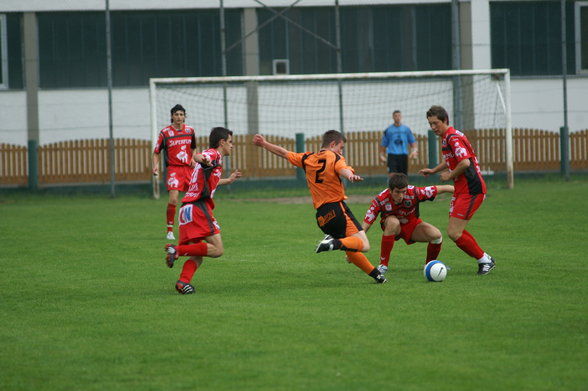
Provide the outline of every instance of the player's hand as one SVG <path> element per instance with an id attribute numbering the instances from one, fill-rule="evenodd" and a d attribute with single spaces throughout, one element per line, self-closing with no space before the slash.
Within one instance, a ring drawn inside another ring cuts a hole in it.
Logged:
<path id="1" fill-rule="evenodd" d="M 440 175 L 440 180 L 444 182 L 449 181 L 451 178 L 451 172 L 449 171 L 443 171 Z"/>
<path id="2" fill-rule="evenodd" d="M 426 177 L 427 176 L 433 174 L 434 174 L 433 170 L 429 168 L 420 169 L 418 173 Z"/>
<path id="3" fill-rule="evenodd" d="M 414 151 L 410 153 L 409 158 L 415 160 L 417 159 L 418 155 L 418 151 Z"/>
<path id="4" fill-rule="evenodd" d="M 381 155 L 379 155 L 379 158 L 382 163 L 387 164 L 387 158 L 385 156 Z"/>
<path id="5" fill-rule="evenodd" d="M 266 142 L 265 138 L 261 135 L 258 134 L 254 135 L 253 140 L 254 145 L 262 147 Z"/>
<path id="6" fill-rule="evenodd" d="M 159 167 L 155 166 L 157 167 L 153 167 L 152 172 L 154 176 L 158 176 L 159 174 Z"/>
<path id="7" fill-rule="evenodd" d="M 210 166 L 212 162 L 209 156 L 202 154 L 196 154 L 193 158 L 194 161 L 203 165 Z"/>
<path id="8" fill-rule="evenodd" d="M 349 176 L 348 179 L 351 182 L 356 182 L 363 181 L 363 178 L 358 175 L 353 174 Z"/>
<path id="9" fill-rule="evenodd" d="M 229 177 L 230 183 L 232 183 L 239 178 L 243 177 L 242 176 L 242 173 L 238 170 L 234 170 Z"/>

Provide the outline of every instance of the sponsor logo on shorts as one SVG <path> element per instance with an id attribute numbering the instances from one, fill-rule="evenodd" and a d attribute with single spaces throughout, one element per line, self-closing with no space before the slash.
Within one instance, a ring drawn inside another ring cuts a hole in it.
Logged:
<path id="1" fill-rule="evenodd" d="M 323 226 L 336 217 L 336 215 L 335 211 L 332 210 L 323 216 L 319 216 L 317 219 L 319 226 Z"/>
<path id="2" fill-rule="evenodd" d="M 175 177 L 176 173 L 172 173 L 171 172 L 170 177 L 168 180 L 168 186 L 173 187 L 179 187 L 179 180 Z"/>
<path id="3" fill-rule="evenodd" d="M 191 204 L 187 204 L 180 209 L 179 214 L 179 225 L 183 225 L 189 223 L 193 221 L 192 214 L 193 205 Z"/>

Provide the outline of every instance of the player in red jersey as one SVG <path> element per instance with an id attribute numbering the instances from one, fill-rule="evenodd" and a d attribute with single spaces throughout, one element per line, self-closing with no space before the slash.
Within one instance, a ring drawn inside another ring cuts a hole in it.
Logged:
<path id="1" fill-rule="evenodd" d="M 180 256 L 189 256 L 190 258 L 185 262 L 179 279 L 176 283 L 176 290 L 182 294 L 189 294 L 194 293 L 195 289 L 190 283 L 194 274 L 203 261 L 204 255 L 215 259 L 222 255 L 224 250 L 220 232 L 220 227 L 213 215 L 214 204 L 213 199 L 217 186 L 232 183 L 242 175 L 237 169 L 228 178 L 222 179 L 222 158 L 231 154 L 233 146 L 232 131 L 222 127 L 212 128 L 209 138 L 209 149 L 194 155 L 195 167 L 192 172 L 188 190 L 182 200 L 182 206 L 179 212 L 179 230 L 180 234 L 179 245 L 175 246 L 170 244 L 165 245 L 166 255 L 166 263 L 169 268 L 173 267 L 175 261 Z"/>
<path id="2" fill-rule="evenodd" d="M 474 237 L 465 229 L 468 223 L 485 198 L 486 192 L 486 185 L 481 173 L 475 152 L 465 135 L 449 125 L 449 115 L 442 106 L 432 106 L 427 112 L 426 116 L 433 132 L 442 139 L 442 152 L 444 161 L 432 169 L 426 168 L 418 172 L 426 176 L 439 172 L 441 181 L 454 180 L 455 191 L 451 201 L 449 216 L 449 222 L 447 230 L 449 236 L 461 250 L 478 261 L 478 275 L 485 275 L 495 268 L 495 260 L 480 248 Z"/>
<path id="3" fill-rule="evenodd" d="M 363 229 L 367 232 L 378 216 L 382 216 L 380 223 L 383 232 L 380 251 L 380 263 L 378 267 L 380 273 L 385 274 L 388 269 L 390 254 L 396 240 L 403 239 L 408 245 L 418 242 L 428 242 L 427 253 L 425 263 L 436 259 L 441 249 L 442 241 L 442 235 L 439 229 L 428 223 L 422 221 L 419 216 L 419 203 L 428 200 L 434 200 L 437 195 L 443 193 L 453 193 L 454 189 L 453 185 L 445 185 L 422 187 L 416 187 L 408 184 L 408 177 L 402 173 L 392 173 L 388 181 L 389 187 L 375 197 L 365 215 L 362 225 Z"/>
<path id="4" fill-rule="evenodd" d="M 348 166 L 342 154 L 346 139 L 341 133 L 335 130 L 329 130 L 323 134 L 321 149 L 317 153 L 311 152 L 299 153 L 291 152 L 280 146 L 270 143 L 262 135 L 256 134 L 253 139 L 254 144 L 266 150 L 289 161 L 292 165 L 300 167 L 304 170 L 316 213 L 316 220 L 319 227 L 327 236 L 321 241 L 315 251 L 319 252 L 335 250 L 346 251 L 347 259 L 376 281 L 376 283 L 383 283 L 387 282 L 384 276 L 373 266 L 362 252 L 367 252 L 369 248 L 369 241 L 361 226 L 345 203 L 346 196 L 341 178 L 354 182 L 363 180 L 360 176 L 356 175 L 352 167 Z"/>
<path id="5" fill-rule="evenodd" d="M 169 197 L 166 214 L 167 228 L 167 240 L 175 240 L 173 229 L 177 205 L 180 191 L 185 192 L 188 188 L 191 174 L 194 163 L 192 160 L 193 151 L 196 147 L 195 134 L 193 127 L 185 125 L 186 110 L 178 104 L 171 109 L 171 125 L 161 130 L 153 154 L 153 174 L 158 176 L 160 163 L 160 154 L 162 150 L 166 150 L 166 156 L 167 176 L 166 181 Z"/>

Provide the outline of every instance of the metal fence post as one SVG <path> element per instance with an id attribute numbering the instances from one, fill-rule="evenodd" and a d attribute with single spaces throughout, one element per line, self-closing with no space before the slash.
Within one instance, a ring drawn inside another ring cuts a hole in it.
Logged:
<path id="1" fill-rule="evenodd" d="M 30 190 L 38 190 L 38 144 L 37 140 L 28 140 L 28 186 Z"/>
<path id="2" fill-rule="evenodd" d="M 570 167 L 569 144 L 569 130 L 567 126 L 561 126 L 560 129 L 560 139 L 561 173 L 562 177 L 566 180 L 570 180 Z"/>
<path id="3" fill-rule="evenodd" d="M 301 153 L 305 152 L 305 138 L 304 133 L 297 133 L 295 134 L 296 144 L 296 151 L 297 153 Z M 298 167 L 296 170 L 296 178 L 301 181 L 305 180 L 305 174 L 303 170 L 303 169 Z"/>

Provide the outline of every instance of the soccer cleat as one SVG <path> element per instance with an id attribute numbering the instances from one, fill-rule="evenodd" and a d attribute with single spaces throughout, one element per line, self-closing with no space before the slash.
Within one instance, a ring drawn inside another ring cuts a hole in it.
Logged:
<path id="1" fill-rule="evenodd" d="M 332 237 L 328 236 L 328 238 L 326 237 L 319 243 L 316 249 L 316 253 L 318 253 L 326 251 L 331 251 L 335 249 L 335 241 Z"/>
<path id="2" fill-rule="evenodd" d="M 479 275 L 483 275 L 487 274 L 492 270 L 495 268 L 495 262 L 493 258 L 491 256 L 490 258 L 491 262 L 489 263 L 479 263 L 478 266 L 478 270 L 477 274 Z"/>
<path id="3" fill-rule="evenodd" d="M 386 265 L 380 264 L 377 268 L 381 275 L 387 274 L 388 268 Z"/>
<path id="4" fill-rule="evenodd" d="M 166 239 L 169 240 L 175 240 L 175 237 L 173 231 L 168 231 L 167 234 Z"/>
<path id="5" fill-rule="evenodd" d="M 195 289 L 191 284 L 182 282 L 178 280 L 175 285 L 176 290 L 181 294 L 191 294 L 195 293 Z"/>
<path id="6" fill-rule="evenodd" d="M 171 269 L 174 265 L 175 260 L 178 259 L 179 255 L 177 253 L 175 246 L 171 244 L 166 244 L 165 246 L 166 258 L 165 256 L 166 264 Z"/>
<path id="7" fill-rule="evenodd" d="M 375 277 L 374 278 L 377 284 L 381 284 L 386 283 L 388 282 L 384 275 L 380 273 Z"/>

